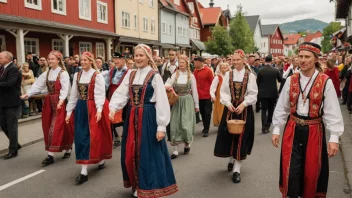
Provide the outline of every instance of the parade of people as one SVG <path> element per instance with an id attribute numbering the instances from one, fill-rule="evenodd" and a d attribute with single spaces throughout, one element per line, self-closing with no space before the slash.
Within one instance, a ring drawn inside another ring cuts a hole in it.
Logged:
<path id="1" fill-rule="evenodd" d="M 228 0 L 132 0 L 128 1 L 86 0 L 16 1 L 0 0 L 0 154 L 1 158 L 0 198 L 45 197 L 75 197 L 94 198 L 98 197 L 147 198 L 169 197 L 174 198 L 231 198 L 235 197 L 254 198 L 264 197 L 305 198 L 352 197 L 352 169 L 351 156 L 352 148 L 352 88 L 352 41 L 351 20 L 352 0 L 309 1 L 299 3 L 286 0 L 264 0 L 255 4 L 249 1 L 238 3 Z"/>

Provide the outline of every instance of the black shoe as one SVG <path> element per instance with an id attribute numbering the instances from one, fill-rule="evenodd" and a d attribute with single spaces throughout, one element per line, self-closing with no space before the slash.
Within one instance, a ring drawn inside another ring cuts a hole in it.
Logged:
<path id="1" fill-rule="evenodd" d="M 200 123 L 201 122 L 203 121 L 201 120 L 196 120 L 196 124 Z"/>
<path id="2" fill-rule="evenodd" d="M 48 155 L 48 157 L 41 163 L 45 166 L 46 166 L 50 165 L 54 163 L 54 159 L 53 156 Z"/>
<path id="3" fill-rule="evenodd" d="M 236 172 L 234 173 L 233 174 L 232 181 L 235 183 L 240 183 L 241 182 L 241 178 L 240 173 Z"/>
<path id="4" fill-rule="evenodd" d="M 8 153 L 5 157 L 4 155 L 4 160 L 6 160 L 14 158 L 18 156 L 18 153 L 16 152 L 12 153 Z"/>
<path id="5" fill-rule="evenodd" d="M 262 133 L 265 134 L 269 133 L 270 132 L 268 128 L 264 127 L 266 128 L 262 128 Z"/>
<path id="6" fill-rule="evenodd" d="M 260 109 L 256 109 L 256 113 L 259 113 L 261 110 Z"/>
<path id="7" fill-rule="evenodd" d="M 67 153 L 65 153 L 63 157 L 62 158 L 62 159 L 66 159 L 70 157 L 71 156 L 71 152 Z"/>
<path id="8" fill-rule="evenodd" d="M 190 147 L 185 147 L 184 150 L 184 154 L 187 155 L 190 151 Z"/>
<path id="9" fill-rule="evenodd" d="M 228 163 L 228 168 L 227 166 L 228 172 L 234 171 L 233 170 L 234 164 L 232 163 Z"/>
<path id="10" fill-rule="evenodd" d="M 206 131 L 204 134 L 203 132 L 203 137 L 208 137 L 209 135 L 208 131 L 207 133 Z"/>
<path id="11" fill-rule="evenodd" d="M 176 159 L 178 156 L 179 155 L 173 154 L 171 155 L 171 159 Z"/>
<path id="12" fill-rule="evenodd" d="M 17 149 L 19 150 L 23 147 L 19 144 L 18 144 L 18 148 Z"/>
<path id="13" fill-rule="evenodd" d="M 119 141 L 114 141 L 113 147 L 116 148 L 120 146 L 121 146 L 121 142 Z"/>
<path id="14" fill-rule="evenodd" d="M 105 161 L 103 164 L 99 164 L 98 166 L 98 170 L 101 170 L 105 168 Z"/>
<path id="15" fill-rule="evenodd" d="M 74 180 L 79 184 L 81 184 L 87 181 L 88 181 L 88 175 L 85 175 L 81 174 Z"/>

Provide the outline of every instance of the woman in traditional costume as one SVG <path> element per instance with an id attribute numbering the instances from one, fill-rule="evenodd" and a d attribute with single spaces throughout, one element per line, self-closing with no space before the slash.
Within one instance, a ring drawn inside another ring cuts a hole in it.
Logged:
<path id="1" fill-rule="evenodd" d="M 334 61 L 331 59 L 327 61 L 327 69 L 324 73 L 328 76 L 329 76 L 332 81 L 334 85 L 337 96 L 339 99 L 341 96 L 340 85 L 339 70 L 335 65 Z"/>
<path id="2" fill-rule="evenodd" d="M 213 121 L 214 126 L 217 127 L 218 127 L 221 121 L 223 113 L 224 107 L 225 106 L 221 104 L 220 99 L 220 90 L 223 80 L 224 77 L 227 71 L 229 71 L 229 64 L 224 62 L 219 64 L 220 71 L 218 75 L 216 75 L 212 82 L 210 89 L 210 93 L 212 100 L 214 104 Z"/>
<path id="3" fill-rule="evenodd" d="M 88 164 L 98 164 L 98 170 L 105 168 L 105 160 L 112 158 L 112 138 L 111 134 L 110 121 L 108 116 L 109 112 L 108 107 L 108 103 L 105 96 L 105 83 L 103 75 L 98 72 L 96 68 L 93 55 L 89 52 L 84 52 L 81 57 L 81 61 L 82 71 L 75 73 L 69 102 L 67 106 L 67 113 L 66 122 L 69 122 L 72 113 L 74 110 L 74 128 L 76 163 L 82 165 L 81 174 L 75 179 L 80 185 L 88 180 L 88 174 L 87 172 Z"/>
<path id="4" fill-rule="evenodd" d="M 228 171 L 233 171 L 233 175 L 232 179 L 234 183 L 238 183 L 241 181 L 240 172 L 242 161 L 246 159 L 247 155 L 251 154 L 254 140 L 254 115 L 252 105 L 256 103 L 257 99 L 258 90 L 256 82 L 256 77 L 244 63 L 245 57 L 243 50 L 236 50 L 233 56 L 233 58 L 235 69 L 226 73 L 220 91 L 221 103 L 227 107 L 224 110 L 221 122 L 219 128 L 215 146 L 214 155 L 218 157 L 231 157 L 228 166 Z M 240 135 L 234 135 L 228 132 L 227 121 L 229 119 L 238 119 L 246 121 L 243 131 Z"/>
<path id="5" fill-rule="evenodd" d="M 45 148 L 48 152 L 48 156 L 42 163 L 45 167 L 54 163 L 54 153 L 65 151 L 63 159 L 69 158 L 70 157 L 73 141 L 73 125 L 68 125 L 65 123 L 66 109 L 66 100 L 68 96 L 70 84 L 70 80 L 68 72 L 66 70 L 62 61 L 63 55 L 57 51 L 51 51 L 48 56 L 48 62 L 50 66 L 49 71 L 46 71 L 40 75 L 26 94 L 21 96 L 22 99 L 27 99 L 39 93 L 47 87 L 48 94 L 45 98 L 42 110 L 42 125 L 44 136 Z"/>
<path id="6" fill-rule="evenodd" d="M 184 150 L 184 154 L 188 154 L 190 151 L 190 147 L 193 140 L 195 128 L 196 121 L 195 112 L 199 112 L 199 103 L 196 80 L 194 76 L 190 70 L 189 61 L 188 57 L 184 55 L 179 55 L 179 67 L 178 69 L 165 84 L 165 89 L 173 89 L 178 96 L 178 100 L 173 106 L 171 111 L 170 134 L 170 140 L 171 144 L 174 148 L 174 151 L 170 159 L 174 159 L 178 157 L 178 146 L 181 142 L 185 144 Z"/>
<path id="7" fill-rule="evenodd" d="M 121 161 L 124 184 L 126 188 L 132 187 L 135 197 L 146 198 L 168 196 L 178 191 L 175 179 L 174 174 L 165 139 L 164 140 L 166 128 L 170 120 L 170 109 L 163 81 L 159 74 L 152 58 L 152 49 L 143 43 L 135 47 L 135 57 L 136 65 L 138 69 L 134 71 L 129 70 L 122 83 L 112 96 L 110 103 L 110 120 L 113 120 L 116 112 L 121 111 L 128 101 L 130 102 L 126 121 L 124 127 L 121 148 Z"/>

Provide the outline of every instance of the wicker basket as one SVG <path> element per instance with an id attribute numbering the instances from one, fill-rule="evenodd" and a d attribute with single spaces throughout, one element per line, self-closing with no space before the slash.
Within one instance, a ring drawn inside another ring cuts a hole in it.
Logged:
<path id="1" fill-rule="evenodd" d="M 246 122 L 243 120 L 239 120 L 233 119 L 235 120 L 227 120 L 227 125 L 229 133 L 234 134 L 242 134 L 244 127 Z"/>
<path id="2" fill-rule="evenodd" d="M 168 90 L 166 91 L 167 93 L 167 95 L 170 106 L 174 105 L 177 101 L 179 96 L 177 95 L 173 89 Z"/>

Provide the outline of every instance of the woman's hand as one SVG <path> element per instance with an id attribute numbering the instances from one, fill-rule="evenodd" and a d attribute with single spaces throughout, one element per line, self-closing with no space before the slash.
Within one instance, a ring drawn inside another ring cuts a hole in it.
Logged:
<path id="1" fill-rule="evenodd" d="M 199 108 L 195 108 L 195 111 L 196 113 L 199 112 Z"/>
<path id="2" fill-rule="evenodd" d="M 116 112 L 115 111 L 110 109 L 109 116 L 110 121 L 114 121 L 115 114 Z"/>
<path id="3" fill-rule="evenodd" d="M 67 125 L 68 124 L 69 124 L 71 116 L 72 115 L 67 115 L 65 119 Z"/>
<path id="4" fill-rule="evenodd" d="M 215 102 L 217 100 L 215 99 L 217 98 L 213 97 L 211 98 L 212 102 Z"/>
<path id="5" fill-rule="evenodd" d="M 337 154 L 339 149 L 339 145 L 338 143 L 330 142 L 329 141 L 328 148 L 328 157 L 332 157 L 336 155 Z"/>
<path id="6" fill-rule="evenodd" d="M 246 106 L 242 103 L 236 108 L 235 109 L 235 113 L 239 115 L 240 114 L 242 113 L 245 107 Z"/>
<path id="7" fill-rule="evenodd" d="M 272 136 L 272 141 L 273 147 L 274 145 L 277 149 L 280 143 L 280 135 L 274 134 Z"/>
<path id="8" fill-rule="evenodd" d="M 64 102 L 64 100 L 60 100 L 57 106 L 57 109 L 61 109 L 62 105 Z"/>
<path id="9" fill-rule="evenodd" d="M 96 115 L 96 120 L 97 118 L 96 122 L 99 122 L 101 120 L 102 116 L 102 112 L 97 112 Z"/>
<path id="10" fill-rule="evenodd" d="M 236 108 L 232 105 L 230 105 L 229 107 L 228 105 L 228 110 L 231 112 L 235 112 Z"/>
<path id="11" fill-rule="evenodd" d="M 23 95 L 19 97 L 23 100 L 26 100 L 30 97 L 26 94 Z"/>
<path id="12" fill-rule="evenodd" d="M 157 140 L 160 141 L 163 139 L 164 139 L 165 135 L 165 132 L 159 131 L 158 131 L 156 135 Z"/>

